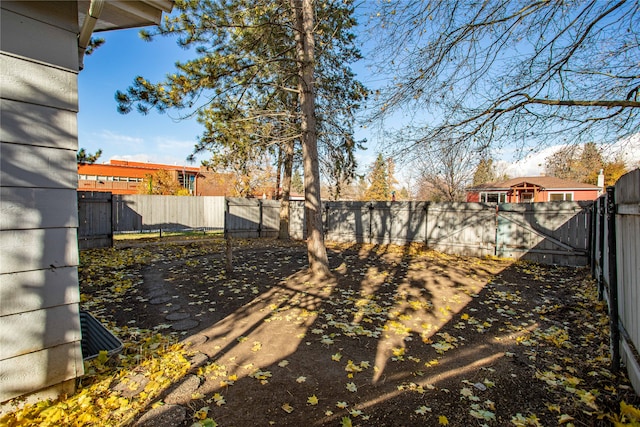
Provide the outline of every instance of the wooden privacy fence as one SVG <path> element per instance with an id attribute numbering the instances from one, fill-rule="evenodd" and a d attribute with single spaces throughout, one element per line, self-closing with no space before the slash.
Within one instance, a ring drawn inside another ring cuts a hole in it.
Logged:
<path id="1" fill-rule="evenodd" d="M 111 247 L 113 243 L 112 203 L 113 197 L 111 193 L 99 192 L 78 192 L 78 244 L 80 249 L 86 249 L 106 247 Z"/>
<path id="2" fill-rule="evenodd" d="M 119 232 L 147 230 L 173 230 L 193 228 L 220 229 L 224 228 L 225 197 L 199 197 L 148 195 L 113 195 L 113 215 L 114 231 Z"/>
<path id="3" fill-rule="evenodd" d="M 504 257 L 521 258 L 549 264 L 574 265 L 586 265 L 589 260 L 590 202 L 560 202 L 520 204 L 442 203 L 416 202 L 324 202 L 323 207 L 324 231 L 327 241 L 406 244 L 417 241 L 444 253 L 475 256 L 495 255 Z M 111 245 L 111 233 L 146 230 L 218 229 L 234 237 L 274 237 L 278 236 L 280 202 L 270 200 L 214 197 L 124 195 L 112 196 L 108 193 L 79 193 L 80 238 L 81 248 L 96 247 L 99 243 Z M 290 223 L 290 234 L 293 238 L 305 239 L 304 202 L 291 202 Z"/>
<path id="4" fill-rule="evenodd" d="M 599 295 L 607 302 L 611 321 L 611 344 L 613 369 L 618 370 L 620 361 L 626 365 L 628 374 L 636 392 L 640 394 L 640 359 L 638 351 L 640 345 L 640 168 L 621 177 L 614 187 L 608 187 L 606 196 L 601 196 L 593 206 L 593 224 L 591 238 L 592 273 L 598 284 Z"/>
<path id="5" fill-rule="evenodd" d="M 548 264 L 571 265 L 588 265 L 589 258 L 590 209 L 592 202 L 558 202 L 523 204 L 439 203 L 419 202 L 328 202 L 323 205 L 324 232 L 327 240 L 342 242 L 407 244 L 414 242 L 423 243 L 428 247 L 445 253 L 475 256 L 497 255 L 503 257 L 520 258 Z M 291 235 L 295 238 L 304 238 L 304 209 L 301 203 L 292 204 Z"/>
<path id="6" fill-rule="evenodd" d="M 78 232 L 80 249 L 113 246 L 113 233 L 119 233 L 149 231 L 170 231 L 190 229 L 218 230 L 228 232 L 231 236 L 239 238 L 256 237 L 274 237 L 278 235 L 280 202 L 270 200 L 215 197 L 199 197 L 144 195 L 114 195 L 104 192 L 78 192 L 79 227 Z"/>
<path id="7" fill-rule="evenodd" d="M 190 229 L 223 230 L 225 222 L 225 197 L 197 197 L 175 196 L 139 195 L 114 195 L 104 192 L 78 192 L 78 206 L 79 222 L 78 237 L 80 249 L 84 249 L 113 246 L 113 233 L 124 232 L 156 231 L 163 230 L 168 231 Z"/>
<path id="8" fill-rule="evenodd" d="M 280 201 L 271 200 L 237 198 L 227 198 L 225 211 L 224 226 L 225 233 L 236 238 L 273 237 L 278 237 L 280 219 Z"/>

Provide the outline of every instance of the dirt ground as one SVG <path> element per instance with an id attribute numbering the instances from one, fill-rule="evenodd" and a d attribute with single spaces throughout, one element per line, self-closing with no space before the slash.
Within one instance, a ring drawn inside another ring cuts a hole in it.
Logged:
<path id="1" fill-rule="evenodd" d="M 574 425 L 579 426 L 608 425 L 619 416 L 621 400 L 637 406 L 639 401 L 623 374 L 610 373 L 608 319 L 587 269 L 542 266 L 505 260 L 449 256 L 415 247 L 327 244 L 333 279 L 314 284 L 305 274 L 306 254 L 304 243 L 268 240 L 234 241 L 233 274 L 225 274 L 224 243 L 220 238 L 177 242 L 120 242 L 117 249 L 84 252 L 80 272 L 82 307 L 118 331 L 124 328 L 152 329 L 188 343 L 193 355 L 191 371 L 155 400 L 178 410 L 173 422 L 149 412 L 139 415 L 138 425 L 181 425 L 258 426 L 377 426 Z"/>

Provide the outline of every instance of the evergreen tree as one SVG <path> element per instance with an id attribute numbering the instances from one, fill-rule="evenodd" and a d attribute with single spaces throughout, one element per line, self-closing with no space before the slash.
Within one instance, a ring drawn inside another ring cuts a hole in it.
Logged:
<path id="1" fill-rule="evenodd" d="M 594 142 L 584 144 L 578 163 L 578 164 L 583 182 L 596 185 L 600 169 L 604 169 L 604 160 L 602 154 Z"/>
<path id="2" fill-rule="evenodd" d="M 304 185 L 303 182 L 302 177 L 298 169 L 296 169 L 293 173 L 291 187 L 294 192 L 299 193 L 303 193 L 304 189 Z"/>
<path id="3" fill-rule="evenodd" d="M 486 183 L 493 182 L 496 180 L 496 175 L 495 170 L 493 164 L 493 159 L 482 157 L 479 162 L 473 177 L 473 185 L 475 186 Z"/>
<path id="4" fill-rule="evenodd" d="M 371 168 L 368 178 L 369 184 L 363 196 L 363 200 L 380 201 L 390 200 L 391 196 L 389 185 L 388 166 L 382 154 L 378 154 L 377 158 Z"/>
<path id="5" fill-rule="evenodd" d="M 97 150 L 94 154 L 88 153 L 84 148 L 80 148 L 78 152 L 77 153 L 77 163 L 82 164 L 93 164 L 98 160 L 102 153 L 101 149 Z"/>
<path id="6" fill-rule="evenodd" d="M 319 275 L 329 274 L 322 232 L 318 147 L 322 150 L 356 150 L 357 144 L 336 144 L 352 134 L 351 123 L 358 102 L 364 98 L 366 91 L 349 68 L 349 64 L 360 58 L 351 30 L 355 25 L 352 1 L 315 3 L 311 0 L 212 0 L 200 1 L 176 0 L 175 13 L 168 17 L 154 33 L 144 32 L 144 36 L 150 39 L 157 35 L 179 34 L 178 44 L 186 48 L 194 48 L 197 56 L 187 62 L 176 64 L 176 72 L 167 76 L 165 81 L 153 83 L 140 76 L 127 91 L 117 93 L 119 110 L 124 113 L 136 108 L 144 114 L 151 110 L 185 109 L 185 116 L 195 115 L 206 129 L 196 145 L 196 152 L 209 151 L 215 154 L 212 164 L 249 161 L 253 155 L 263 155 L 272 146 L 293 156 L 293 150 L 285 149 L 292 140 L 302 144 L 307 220 L 309 261 L 311 270 Z M 339 167 L 355 168 L 355 162 L 348 161 Z"/>

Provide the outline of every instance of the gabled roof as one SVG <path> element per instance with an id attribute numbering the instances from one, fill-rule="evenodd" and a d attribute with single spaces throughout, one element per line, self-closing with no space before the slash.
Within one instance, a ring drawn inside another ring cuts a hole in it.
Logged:
<path id="1" fill-rule="evenodd" d="M 521 187 L 528 183 L 531 186 L 536 186 L 541 189 L 548 190 L 598 190 L 601 188 L 595 185 L 582 183 L 574 181 L 561 179 L 551 176 L 537 176 L 533 177 L 519 177 L 510 179 L 503 181 L 483 184 L 468 188 L 467 191 L 508 190 L 514 187 Z"/>

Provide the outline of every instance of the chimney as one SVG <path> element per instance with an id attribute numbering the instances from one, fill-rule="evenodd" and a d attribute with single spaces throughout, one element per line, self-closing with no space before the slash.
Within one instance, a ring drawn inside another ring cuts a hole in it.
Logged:
<path id="1" fill-rule="evenodd" d="M 599 174 L 597 180 L 597 186 L 603 189 L 604 192 L 604 174 L 603 169 L 600 169 Z"/>

